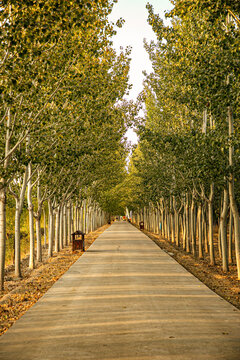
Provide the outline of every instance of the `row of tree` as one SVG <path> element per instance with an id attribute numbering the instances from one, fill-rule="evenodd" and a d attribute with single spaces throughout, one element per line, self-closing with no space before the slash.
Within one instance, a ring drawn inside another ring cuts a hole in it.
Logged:
<path id="1" fill-rule="evenodd" d="M 23 206 L 26 200 L 29 212 L 30 268 L 34 268 L 35 254 L 35 239 L 34 218 L 36 223 L 37 261 L 42 260 L 41 220 L 43 208 L 47 202 L 49 211 L 48 230 L 49 257 L 55 247 L 56 252 L 69 241 L 72 230 L 84 223 L 83 230 L 90 228 L 94 229 L 106 220 L 104 213 L 108 211 L 105 193 L 115 186 L 125 173 L 126 144 L 123 139 L 126 128 L 126 108 L 121 103 L 122 98 L 128 90 L 129 48 L 117 55 L 112 47 L 111 38 L 122 23 L 113 24 L 108 21 L 108 16 L 116 0 L 79 0 L 67 1 L 49 0 L 29 1 L 8 0 L 0 2 L 0 129 L 0 285 L 3 290 L 6 243 L 6 206 L 9 195 L 15 197 L 15 275 L 21 276 L 20 226 Z M 75 213 L 73 226 L 73 208 L 79 209 Z"/>
<path id="2" fill-rule="evenodd" d="M 147 5 L 149 16 L 148 20 L 158 40 L 144 45 L 152 62 L 153 72 L 146 77 L 144 90 L 139 98 L 144 105 L 145 117 L 137 123 L 140 142 L 133 155 L 130 176 L 133 181 L 132 192 L 132 202 L 127 206 L 135 212 L 134 221 L 145 220 L 151 230 L 162 234 L 178 246 L 182 246 L 187 251 L 201 258 L 209 252 L 211 265 L 215 264 L 214 224 L 219 223 L 219 249 L 224 271 L 228 271 L 228 263 L 233 261 L 237 263 L 238 276 L 240 280 L 240 222 L 239 218 L 240 198 L 240 110 L 239 106 L 240 84 L 239 51 L 240 41 L 239 26 L 240 22 L 239 17 L 240 11 L 239 2 L 223 0 L 214 2 L 205 0 L 189 1 L 175 0 L 173 10 L 166 15 L 171 22 L 171 26 L 166 26 L 150 5 Z M 232 231 L 234 231 L 234 241 L 232 245 Z M 235 251 L 234 261 L 232 257 L 233 247 Z M 229 231 L 226 230 L 229 222 Z"/>

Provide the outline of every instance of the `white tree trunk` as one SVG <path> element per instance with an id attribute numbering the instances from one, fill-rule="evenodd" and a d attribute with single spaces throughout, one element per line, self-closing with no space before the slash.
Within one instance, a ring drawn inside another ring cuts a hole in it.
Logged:
<path id="1" fill-rule="evenodd" d="M 60 211 L 59 226 L 59 242 L 60 250 L 64 249 L 63 248 L 63 206 L 60 206 Z"/>
<path id="2" fill-rule="evenodd" d="M 29 177 L 28 182 L 28 186 L 27 197 L 28 205 L 29 225 L 29 268 L 32 269 L 33 269 L 35 265 L 35 261 L 34 256 L 35 258 L 34 249 L 35 251 L 34 234 L 34 216 L 33 212 L 32 195 L 32 182 L 31 178 L 32 172 L 32 166 L 30 162 L 28 165 L 28 173 Z"/>
<path id="3" fill-rule="evenodd" d="M 23 182 L 21 186 L 20 193 L 19 197 L 15 196 L 16 203 L 15 216 L 15 276 L 17 277 L 21 277 L 21 270 L 20 266 L 21 260 L 20 237 L 20 221 L 24 200 L 26 191 L 28 176 L 28 169 L 26 166 L 25 172 L 23 178 Z"/>
<path id="4" fill-rule="evenodd" d="M 0 189 L 0 289 L 3 290 L 4 286 L 4 278 L 5 260 L 5 256 L 6 236 L 6 190 L 4 185 L 4 181 L 3 178 L 0 182 L 0 187 L 3 186 Z"/>
<path id="5" fill-rule="evenodd" d="M 229 222 L 229 236 L 228 253 L 228 260 L 229 264 L 232 264 L 233 260 L 232 253 L 233 231 L 233 217 L 231 208 L 230 207 Z"/>
<path id="6" fill-rule="evenodd" d="M 65 204 L 63 207 L 63 246 L 65 247 L 67 244 L 67 209 Z"/>
<path id="7" fill-rule="evenodd" d="M 47 239 L 46 232 L 46 213 L 45 206 L 43 211 L 44 219 L 44 248 L 48 247 L 47 246 L 47 240 L 46 237 Z"/>
<path id="8" fill-rule="evenodd" d="M 53 253 L 53 247 L 54 229 L 54 222 L 53 213 L 52 202 L 50 198 L 48 201 L 49 216 L 48 227 L 48 257 L 52 257 Z"/>
<path id="9" fill-rule="evenodd" d="M 228 204 L 228 192 L 226 188 L 224 188 L 223 201 L 222 210 L 221 208 L 220 225 L 220 234 L 222 254 L 222 263 L 223 271 L 226 272 L 228 271 L 228 260 L 227 241 L 227 224 Z"/>
<path id="10" fill-rule="evenodd" d="M 233 171 L 229 176 L 229 192 L 230 204 L 233 216 L 234 222 L 234 228 L 235 248 L 236 260 L 237 266 L 238 278 L 240 281 L 240 221 L 238 209 L 234 192 L 234 176 Z M 230 137 L 233 136 L 234 131 L 233 130 L 233 121 L 232 110 L 230 106 L 229 105 L 228 110 L 229 135 Z M 233 165 L 233 153 L 234 149 L 232 145 L 230 145 L 229 148 L 229 165 L 231 169 Z"/>
<path id="11" fill-rule="evenodd" d="M 202 259 L 203 257 L 203 243 L 202 228 L 203 230 L 202 223 L 202 203 L 200 202 L 198 206 L 198 244 L 199 254 L 199 258 Z"/>
<path id="12" fill-rule="evenodd" d="M 60 223 L 60 206 L 58 206 L 56 210 L 56 214 L 55 217 L 56 215 L 55 226 L 55 252 L 59 252 L 60 249 L 59 244 L 59 235 L 60 225 L 59 227 Z"/>
<path id="13" fill-rule="evenodd" d="M 35 220 L 36 220 L 36 232 L 37 248 L 37 260 L 38 262 L 42 262 L 42 251 L 41 234 L 41 223 L 40 219 L 41 219 L 39 215 L 38 215 Z"/>

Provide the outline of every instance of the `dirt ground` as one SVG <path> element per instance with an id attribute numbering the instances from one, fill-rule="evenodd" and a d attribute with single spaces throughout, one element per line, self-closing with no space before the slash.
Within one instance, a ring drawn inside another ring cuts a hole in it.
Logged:
<path id="1" fill-rule="evenodd" d="M 219 257 L 217 249 L 216 250 L 216 266 L 211 266 L 207 256 L 202 260 L 195 258 L 192 254 L 188 254 L 180 248 L 157 235 L 153 233 L 143 230 L 143 232 L 155 242 L 161 249 L 165 251 L 171 256 L 180 264 L 212 290 L 240 310 L 240 282 L 237 278 L 236 264 L 229 265 L 229 273 L 223 273 L 221 265 L 221 261 Z"/>
<path id="2" fill-rule="evenodd" d="M 84 252 L 78 251 L 74 251 L 73 253 L 70 245 L 59 252 L 54 254 L 52 258 L 47 259 L 47 249 L 43 249 L 43 262 L 36 265 L 36 268 L 32 271 L 28 269 L 28 257 L 24 258 L 21 263 L 22 275 L 22 279 L 15 279 L 14 274 L 14 265 L 7 267 L 5 274 L 5 287 L 3 292 L 0 292 L 0 335 L 7 331 L 10 326 L 18 319 L 35 303 L 41 298 L 44 294 L 69 268 Z M 87 249 L 101 233 L 102 233 L 111 225 L 106 225 L 85 236 L 85 248 Z"/>

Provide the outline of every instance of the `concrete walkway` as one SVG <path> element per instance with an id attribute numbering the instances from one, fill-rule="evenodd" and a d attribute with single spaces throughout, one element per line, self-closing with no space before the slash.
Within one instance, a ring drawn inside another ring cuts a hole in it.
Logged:
<path id="1" fill-rule="evenodd" d="M 210 290 L 176 262 L 145 235 L 128 223 L 120 222 L 114 224 L 98 238 L 88 250 L 46 294 L 0 338 L 0 360 L 73 360 L 171 360 L 212 360 L 240 360 L 240 320 L 239 311 Z"/>

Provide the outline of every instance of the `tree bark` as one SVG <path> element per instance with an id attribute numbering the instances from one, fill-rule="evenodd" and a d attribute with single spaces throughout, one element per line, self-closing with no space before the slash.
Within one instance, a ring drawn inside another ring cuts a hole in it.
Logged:
<path id="1" fill-rule="evenodd" d="M 210 263 L 211 265 L 215 265 L 215 255 L 214 251 L 213 234 L 213 198 L 214 188 L 214 184 L 212 183 L 210 187 L 210 194 L 208 202 L 208 209 L 209 227 L 209 240 L 210 258 Z"/>
<path id="2" fill-rule="evenodd" d="M 4 279 L 5 259 L 6 237 L 6 191 L 5 186 L 3 178 L 0 182 L 0 287 L 2 291 L 4 288 Z"/>
<path id="3" fill-rule="evenodd" d="M 194 195 L 192 195 L 191 212 L 190 221 L 191 219 L 191 236 L 192 252 L 194 257 L 196 257 L 196 238 L 195 221 L 195 206 Z"/>
<path id="4" fill-rule="evenodd" d="M 229 235 L 228 252 L 228 260 L 229 264 L 232 264 L 233 260 L 232 251 L 232 247 L 233 231 L 233 217 L 231 208 L 230 207 L 229 222 Z"/>
<path id="5" fill-rule="evenodd" d="M 20 236 L 20 221 L 26 190 L 27 185 L 28 173 L 28 169 L 26 166 L 25 172 L 24 174 L 19 197 L 15 196 L 16 203 L 15 216 L 15 276 L 17 277 L 21 277 L 21 267 L 20 269 L 21 261 L 21 250 L 20 246 L 21 241 Z"/>
<path id="6" fill-rule="evenodd" d="M 240 221 L 238 209 L 235 196 L 234 189 L 234 175 L 233 170 L 232 170 L 229 175 L 229 182 L 228 180 L 229 192 L 230 204 L 233 216 L 234 222 L 234 231 L 235 245 L 235 249 L 237 268 L 238 278 L 240 281 Z M 233 120 L 232 109 L 229 105 L 228 110 L 228 119 L 229 131 L 229 135 L 230 139 L 233 135 L 234 133 L 233 124 Z M 231 170 L 233 166 L 233 155 L 234 149 L 232 144 L 230 144 L 229 149 L 229 164 Z"/>
<path id="7" fill-rule="evenodd" d="M 48 201 L 49 218 L 48 225 L 48 256 L 49 258 L 52 257 L 53 253 L 53 242 L 54 224 L 53 211 L 52 202 L 50 198 Z"/>
<path id="8" fill-rule="evenodd" d="M 190 242 L 189 225 L 189 206 L 188 199 L 188 195 L 187 193 L 186 206 L 186 213 L 185 211 L 186 217 L 186 252 L 189 253 L 190 253 Z"/>
<path id="9" fill-rule="evenodd" d="M 40 214 L 38 214 L 35 219 L 36 225 L 36 231 L 37 247 L 37 260 L 38 262 L 42 262 L 42 251 L 41 234 L 41 225 L 40 221 L 41 217 L 38 215 Z"/>
<path id="10" fill-rule="evenodd" d="M 32 172 L 32 166 L 30 162 L 28 165 L 28 173 L 29 177 L 28 182 L 27 199 L 28 203 L 29 226 L 29 239 L 30 243 L 29 246 L 30 250 L 29 257 L 29 268 L 32 269 L 34 268 L 35 264 L 35 257 L 34 250 L 35 252 L 34 233 L 34 216 L 33 212 L 32 195 L 32 182 L 31 178 Z"/>
<path id="11" fill-rule="evenodd" d="M 222 267 L 224 272 L 227 272 L 228 270 L 228 260 L 227 241 L 227 224 L 228 204 L 228 193 L 227 188 L 224 188 L 223 201 L 222 209 L 220 219 L 220 235 L 221 239 L 222 255 Z"/>
<path id="12" fill-rule="evenodd" d="M 47 246 L 46 233 L 46 215 L 45 206 L 43 211 L 44 219 L 44 248 L 48 247 Z"/>
<path id="13" fill-rule="evenodd" d="M 58 206 L 56 210 L 56 214 L 55 227 L 55 252 L 59 252 L 60 248 L 59 243 L 59 235 L 60 225 L 59 227 L 60 223 L 60 206 Z"/>
<path id="14" fill-rule="evenodd" d="M 198 243 L 199 247 L 198 245 L 199 251 L 199 258 L 202 259 L 203 257 L 203 249 L 202 232 L 202 203 L 200 202 L 198 206 Z"/>

